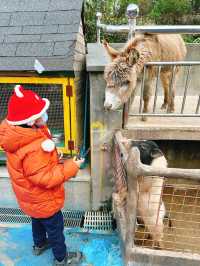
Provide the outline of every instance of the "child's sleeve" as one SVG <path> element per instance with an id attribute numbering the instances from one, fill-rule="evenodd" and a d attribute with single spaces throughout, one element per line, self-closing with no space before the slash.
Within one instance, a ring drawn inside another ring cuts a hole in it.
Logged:
<path id="1" fill-rule="evenodd" d="M 38 186 L 44 187 L 48 189 L 52 188 L 61 184 L 77 174 L 77 173 L 79 169 L 75 162 L 72 160 L 66 160 L 64 164 L 56 163 L 53 161 L 52 163 L 52 153 L 50 152 L 45 152 L 41 149 L 40 151 L 36 151 L 29 154 L 24 158 L 23 163 L 23 170 L 24 174 L 31 183 Z"/>

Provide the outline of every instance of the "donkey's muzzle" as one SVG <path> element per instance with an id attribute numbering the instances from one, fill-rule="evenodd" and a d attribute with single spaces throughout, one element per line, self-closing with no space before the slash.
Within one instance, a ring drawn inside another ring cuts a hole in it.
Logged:
<path id="1" fill-rule="evenodd" d="M 105 110 L 106 110 L 108 111 L 112 109 L 112 104 L 110 103 L 106 103 L 105 101 L 104 106 Z"/>

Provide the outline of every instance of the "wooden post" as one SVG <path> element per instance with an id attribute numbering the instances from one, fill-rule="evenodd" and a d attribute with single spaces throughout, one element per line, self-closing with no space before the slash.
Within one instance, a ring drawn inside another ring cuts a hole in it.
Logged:
<path id="1" fill-rule="evenodd" d="M 133 171 L 132 164 L 133 157 L 128 155 L 128 154 L 125 147 L 122 143 L 123 139 L 124 139 L 120 131 L 118 131 L 115 135 L 116 138 L 119 145 L 122 156 L 122 160 L 126 163 L 128 182 L 128 190 L 126 202 L 125 217 L 125 229 L 126 227 L 125 236 L 125 260 L 126 266 L 130 260 L 131 252 L 134 245 L 134 241 L 135 223 L 136 219 L 137 199 L 137 172 Z"/>

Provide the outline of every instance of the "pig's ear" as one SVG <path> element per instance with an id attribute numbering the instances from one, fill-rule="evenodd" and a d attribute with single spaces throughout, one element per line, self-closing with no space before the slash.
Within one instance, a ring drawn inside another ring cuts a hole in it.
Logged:
<path id="1" fill-rule="evenodd" d="M 163 154 L 161 150 L 157 148 L 153 149 L 151 152 L 151 156 L 153 159 L 163 156 Z"/>
<path id="2" fill-rule="evenodd" d="M 120 52 L 110 46 L 106 40 L 104 40 L 103 43 L 103 45 L 111 59 L 114 60 L 116 57 L 120 55 Z"/>

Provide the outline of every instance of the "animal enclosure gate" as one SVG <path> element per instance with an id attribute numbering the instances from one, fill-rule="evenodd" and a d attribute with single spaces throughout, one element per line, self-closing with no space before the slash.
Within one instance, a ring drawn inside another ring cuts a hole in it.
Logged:
<path id="1" fill-rule="evenodd" d="M 6 117 L 8 101 L 13 92 L 13 89 L 16 84 L 22 84 L 25 88 L 33 90 L 43 98 L 48 98 L 50 101 L 50 106 L 48 111 L 49 117 L 48 125 L 51 131 L 53 139 L 60 151 L 66 153 L 70 153 L 75 149 L 76 131 L 75 98 L 74 84 L 72 78 L 33 78 L 35 77 L 27 78 L 23 77 L 17 78 L 12 77 L 12 78 L 6 77 L 8 78 L 1 78 L 0 81 L 0 122 Z"/>
<path id="2" fill-rule="evenodd" d="M 125 128 L 130 129 L 138 126 L 145 127 L 149 126 L 154 127 L 169 124 L 174 126 L 178 126 L 185 122 L 185 126 L 195 126 L 199 125 L 199 116 L 200 100 L 199 87 L 198 83 L 194 80 L 198 75 L 200 63 L 199 61 L 186 61 L 182 62 L 150 62 L 145 65 L 142 73 L 141 80 L 139 83 L 133 96 L 125 106 L 124 109 L 124 119 L 123 123 Z M 169 89 L 169 97 L 173 97 L 173 88 L 176 82 L 176 87 L 174 98 L 175 110 L 172 114 L 169 109 L 169 105 L 167 108 L 161 108 L 163 104 L 163 96 L 161 90 L 161 81 L 160 83 L 161 70 L 167 67 L 171 69 L 171 73 Z M 149 67 L 154 69 L 156 73 L 156 77 L 152 85 L 152 94 L 149 101 L 149 113 L 143 113 L 143 99 L 145 92 L 145 80 L 148 75 L 148 71 Z M 147 117 L 146 125 L 140 121 L 141 117 L 143 118 Z M 175 81 L 175 73 L 178 69 L 180 73 Z"/>
<path id="3" fill-rule="evenodd" d="M 139 155 L 136 149 L 128 154 L 122 142 L 123 138 L 121 132 L 115 134 L 113 159 L 115 183 L 115 193 L 113 193 L 113 199 L 114 213 L 117 220 L 125 256 L 126 265 L 160 265 L 199 265 L 200 261 L 200 169 L 195 169 L 157 168 L 144 165 L 140 162 Z M 148 199 L 148 209 L 145 214 L 145 225 L 143 222 L 144 217 L 139 216 L 138 209 L 140 205 L 140 200 L 139 195 L 144 192 L 140 188 L 138 180 L 147 178 L 146 177 L 151 178 L 164 178 L 164 182 L 161 195 L 155 194 L 157 188 L 152 186 L 151 194 Z M 159 217 L 162 201 L 164 202 L 166 209 L 166 213 L 164 220 L 163 236 L 160 245 L 152 238 L 152 232 L 160 227 Z M 159 207 L 157 213 L 157 218 L 152 221 L 152 216 L 151 207 L 159 202 Z M 130 157 L 133 164 L 130 166 Z M 131 168 L 131 174 L 129 167 Z M 158 248 L 163 250 L 157 250 Z"/>

